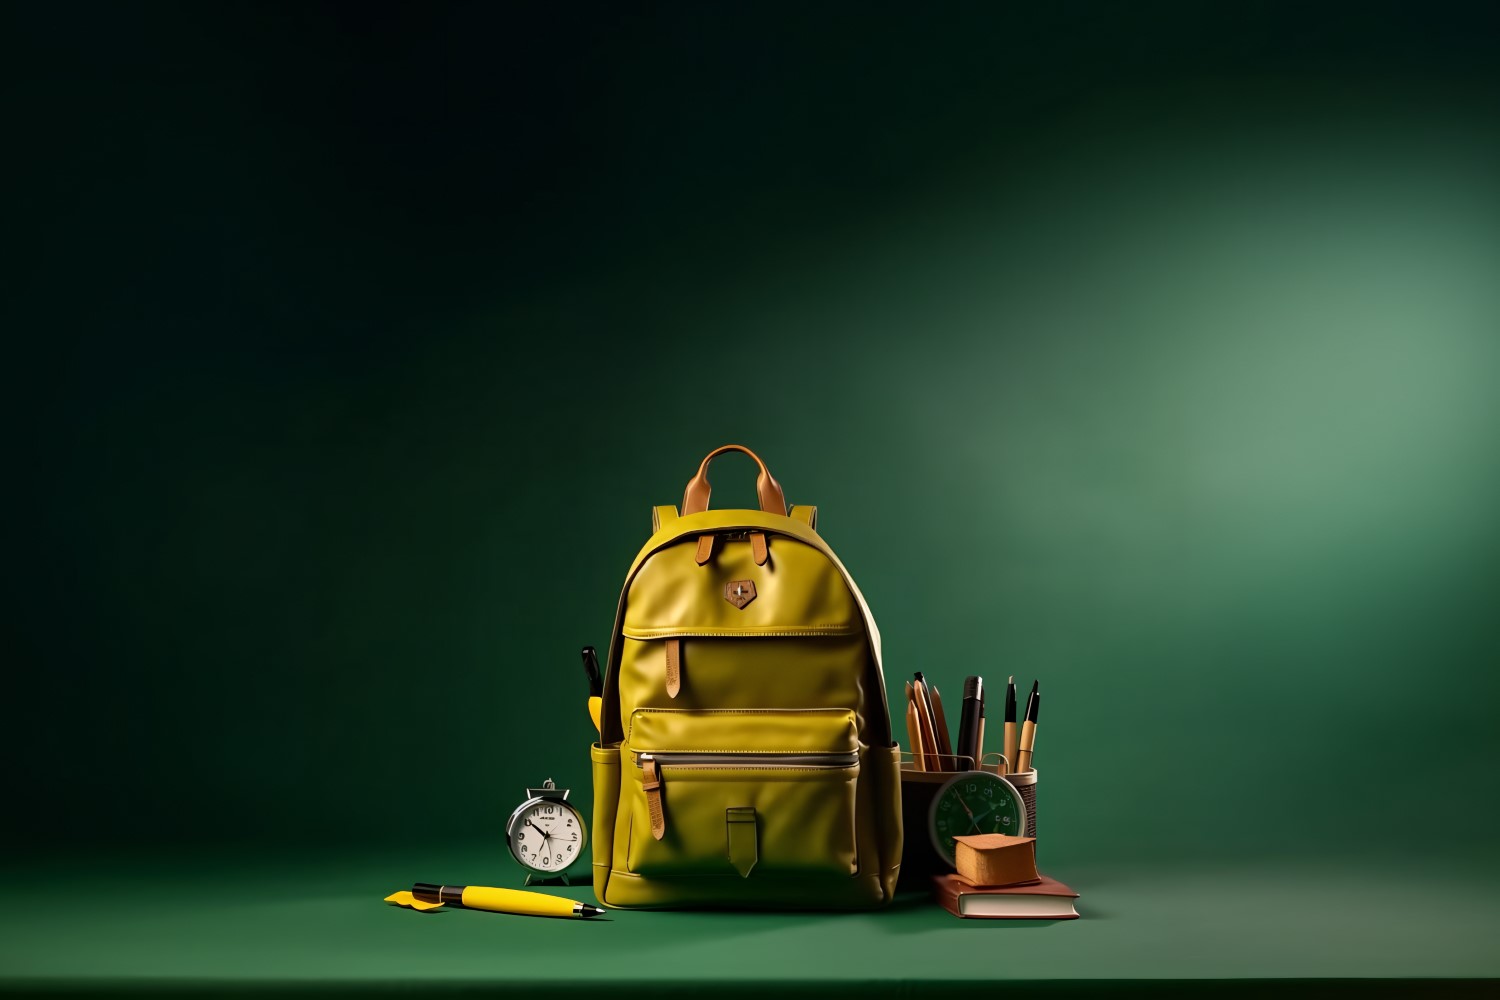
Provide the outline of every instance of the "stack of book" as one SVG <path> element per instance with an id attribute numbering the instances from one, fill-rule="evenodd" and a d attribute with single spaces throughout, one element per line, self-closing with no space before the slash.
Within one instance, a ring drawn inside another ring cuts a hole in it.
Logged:
<path id="1" fill-rule="evenodd" d="M 1077 918 L 1078 914 L 1073 901 L 1079 895 L 1062 883 L 1039 873 L 1035 867 L 1035 838 L 989 834 L 956 837 L 955 857 L 957 873 L 935 876 L 935 899 L 953 914 L 962 918 L 1053 920 Z"/>

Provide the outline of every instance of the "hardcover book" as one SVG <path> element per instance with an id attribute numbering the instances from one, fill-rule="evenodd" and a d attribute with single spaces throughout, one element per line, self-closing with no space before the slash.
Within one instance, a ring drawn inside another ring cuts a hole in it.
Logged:
<path id="1" fill-rule="evenodd" d="M 1034 884 L 995 888 L 974 887 L 953 875 L 943 875 L 933 878 L 936 901 L 954 915 L 964 918 L 1052 920 L 1073 919 L 1079 915 L 1073 902 L 1080 895 L 1061 882 L 1043 875 Z"/>

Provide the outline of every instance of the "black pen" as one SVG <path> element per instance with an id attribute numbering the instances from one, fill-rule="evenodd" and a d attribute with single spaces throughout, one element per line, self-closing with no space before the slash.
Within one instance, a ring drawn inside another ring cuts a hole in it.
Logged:
<path id="1" fill-rule="evenodd" d="M 584 667 L 588 680 L 590 696 L 597 697 L 602 695 L 603 687 L 603 679 L 596 651 L 594 647 L 590 645 L 582 648 L 582 658 Z"/>
<path id="2" fill-rule="evenodd" d="M 1028 699 L 1025 718 L 1021 730 L 1017 772 L 1024 773 L 1033 769 L 1033 756 L 1036 726 L 1038 720 L 1040 699 L 1038 683 L 1034 682 L 1033 688 Z"/>
<path id="3" fill-rule="evenodd" d="M 1016 760 L 1019 743 L 1019 734 L 1017 724 L 1015 683 L 1013 675 L 1008 679 L 1004 712 L 1003 751 L 1006 773 L 1014 773 L 1017 769 Z"/>
<path id="4" fill-rule="evenodd" d="M 971 675 L 965 679 L 956 753 L 960 758 L 968 758 L 967 769 L 977 769 L 979 765 L 978 740 L 982 714 L 982 696 L 983 686 L 982 677 Z"/>
<path id="5" fill-rule="evenodd" d="M 979 720 L 975 740 L 975 753 L 974 766 L 977 770 L 982 768 L 981 761 L 984 753 L 983 746 L 985 730 L 986 708 L 986 690 L 981 683 L 979 694 Z"/>

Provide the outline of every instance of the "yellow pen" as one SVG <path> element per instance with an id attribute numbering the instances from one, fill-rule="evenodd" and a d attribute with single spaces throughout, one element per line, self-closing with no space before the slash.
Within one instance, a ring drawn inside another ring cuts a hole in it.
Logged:
<path id="1" fill-rule="evenodd" d="M 603 908 L 561 897 L 536 892 L 480 886 L 461 886 L 418 883 L 411 888 L 412 896 L 423 902 L 456 905 L 466 908 L 524 915 L 558 917 L 594 917 L 606 913 Z"/>

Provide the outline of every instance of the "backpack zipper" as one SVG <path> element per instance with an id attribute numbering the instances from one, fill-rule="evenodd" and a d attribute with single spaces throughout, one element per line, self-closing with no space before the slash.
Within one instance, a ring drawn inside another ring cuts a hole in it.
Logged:
<path id="1" fill-rule="evenodd" d="M 636 754 L 636 766 L 641 768 L 652 835 L 659 841 L 665 836 L 666 819 L 662 801 L 664 781 L 662 766 L 713 769 L 767 769 L 786 768 L 824 770 L 835 770 L 856 766 L 859 762 L 858 751 L 823 753 L 786 753 L 640 752 Z"/>
<path id="2" fill-rule="evenodd" d="M 768 558 L 768 543 L 767 534 L 764 530 L 751 528 L 742 528 L 716 532 L 706 532 L 698 536 L 698 541 L 695 554 L 695 561 L 700 566 L 707 564 L 711 559 L 718 539 L 729 541 L 750 540 L 752 548 L 752 558 L 757 566 L 764 566 Z"/>
<path id="3" fill-rule="evenodd" d="M 788 753 L 764 752 L 725 753 L 703 752 L 640 752 L 636 754 L 636 765 L 643 768 L 647 762 L 654 761 L 668 767 L 689 766 L 714 768 L 733 767 L 772 767 L 837 768 L 853 766 L 859 762 L 857 751 L 842 752 Z"/>

